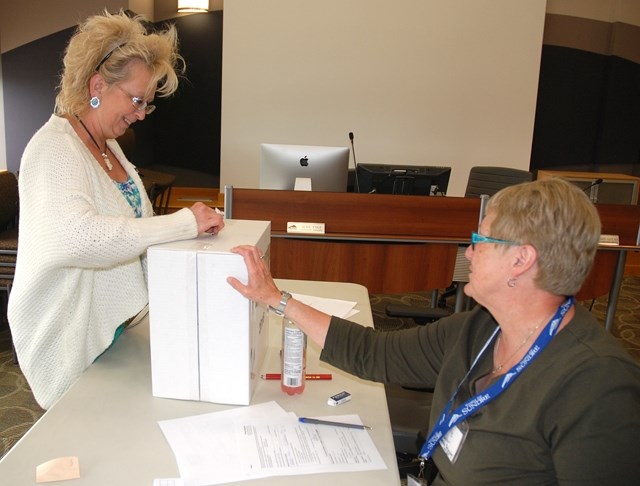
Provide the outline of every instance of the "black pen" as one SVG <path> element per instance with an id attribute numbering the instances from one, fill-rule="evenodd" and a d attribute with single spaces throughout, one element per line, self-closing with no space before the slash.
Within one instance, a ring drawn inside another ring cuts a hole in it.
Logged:
<path id="1" fill-rule="evenodd" d="M 371 430 L 371 427 L 364 425 L 356 424 L 352 424 L 337 422 L 321 420 L 317 419 L 304 417 L 300 417 L 299 422 L 303 423 L 321 425 L 327 425 L 331 426 L 340 427 L 350 428 L 364 430 Z"/>

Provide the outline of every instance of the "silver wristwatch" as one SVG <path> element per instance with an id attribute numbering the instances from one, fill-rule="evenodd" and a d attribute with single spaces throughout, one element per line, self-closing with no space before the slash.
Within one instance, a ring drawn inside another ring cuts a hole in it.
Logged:
<path id="1" fill-rule="evenodd" d="M 290 298 L 292 297 L 290 293 L 285 291 L 281 291 L 281 298 L 277 308 L 272 308 L 272 309 L 276 314 L 280 316 L 284 316 L 284 311 L 287 304 Z"/>

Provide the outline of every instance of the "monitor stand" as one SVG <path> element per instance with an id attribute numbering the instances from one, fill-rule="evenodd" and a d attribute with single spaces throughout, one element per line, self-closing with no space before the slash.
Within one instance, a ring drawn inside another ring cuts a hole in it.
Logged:
<path id="1" fill-rule="evenodd" d="M 296 178 L 294 188 L 294 190 L 305 191 L 311 191 L 312 189 L 312 183 L 310 178 Z"/>

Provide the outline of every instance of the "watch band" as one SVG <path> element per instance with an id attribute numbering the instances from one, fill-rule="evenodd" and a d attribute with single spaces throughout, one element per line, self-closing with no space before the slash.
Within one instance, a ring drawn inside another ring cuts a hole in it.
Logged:
<path id="1" fill-rule="evenodd" d="M 277 308 L 272 308 L 275 313 L 280 316 L 284 316 L 285 315 L 284 311 L 289 300 L 292 297 L 290 293 L 285 291 L 281 291 L 281 299 Z"/>

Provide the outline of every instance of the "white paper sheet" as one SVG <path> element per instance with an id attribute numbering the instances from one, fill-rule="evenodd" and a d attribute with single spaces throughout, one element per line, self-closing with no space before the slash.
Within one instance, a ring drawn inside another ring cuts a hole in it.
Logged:
<path id="1" fill-rule="evenodd" d="M 360 311 L 353 309 L 357 304 L 357 302 L 326 298 L 294 293 L 292 295 L 295 299 L 327 314 L 347 319 Z"/>
<path id="2" fill-rule="evenodd" d="M 250 479 L 273 476 L 386 469 L 386 465 L 366 430 L 299 423 L 296 416 L 287 412 L 274 402 L 233 409 L 221 412 L 158 422 L 176 457 L 181 477 L 186 486 L 199 486 L 221 484 Z M 362 423 L 357 415 L 332 417 L 327 419 L 351 423 Z"/>
<path id="3" fill-rule="evenodd" d="M 236 440 L 245 460 L 246 473 L 247 477 L 310 474 L 326 472 L 339 472 L 385 469 L 385 464 L 366 430 L 300 423 L 297 418 L 293 417 L 277 422 L 270 420 L 235 421 L 236 429 Z M 345 415 L 336 417 L 321 417 L 338 422 L 362 424 L 357 415 Z"/>
<path id="4" fill-rule="evenodd" d="M 278 420 L 288 415 L 275 401 L 262 404 L 246 407 L 241 407 L 219 412 L 163 421 L 159 422 L 160 427 L 172 449 L 176 458 L 180 474 L 186 486 L 218 484 L 240 480 L 238 473 L 241 469 L 243 460 L 236 447 L 234 420 L 241 417 L 250 417 L 254 419 L 270 419 Z M 209 479 L 215 477 L 215 482 Z"/>

